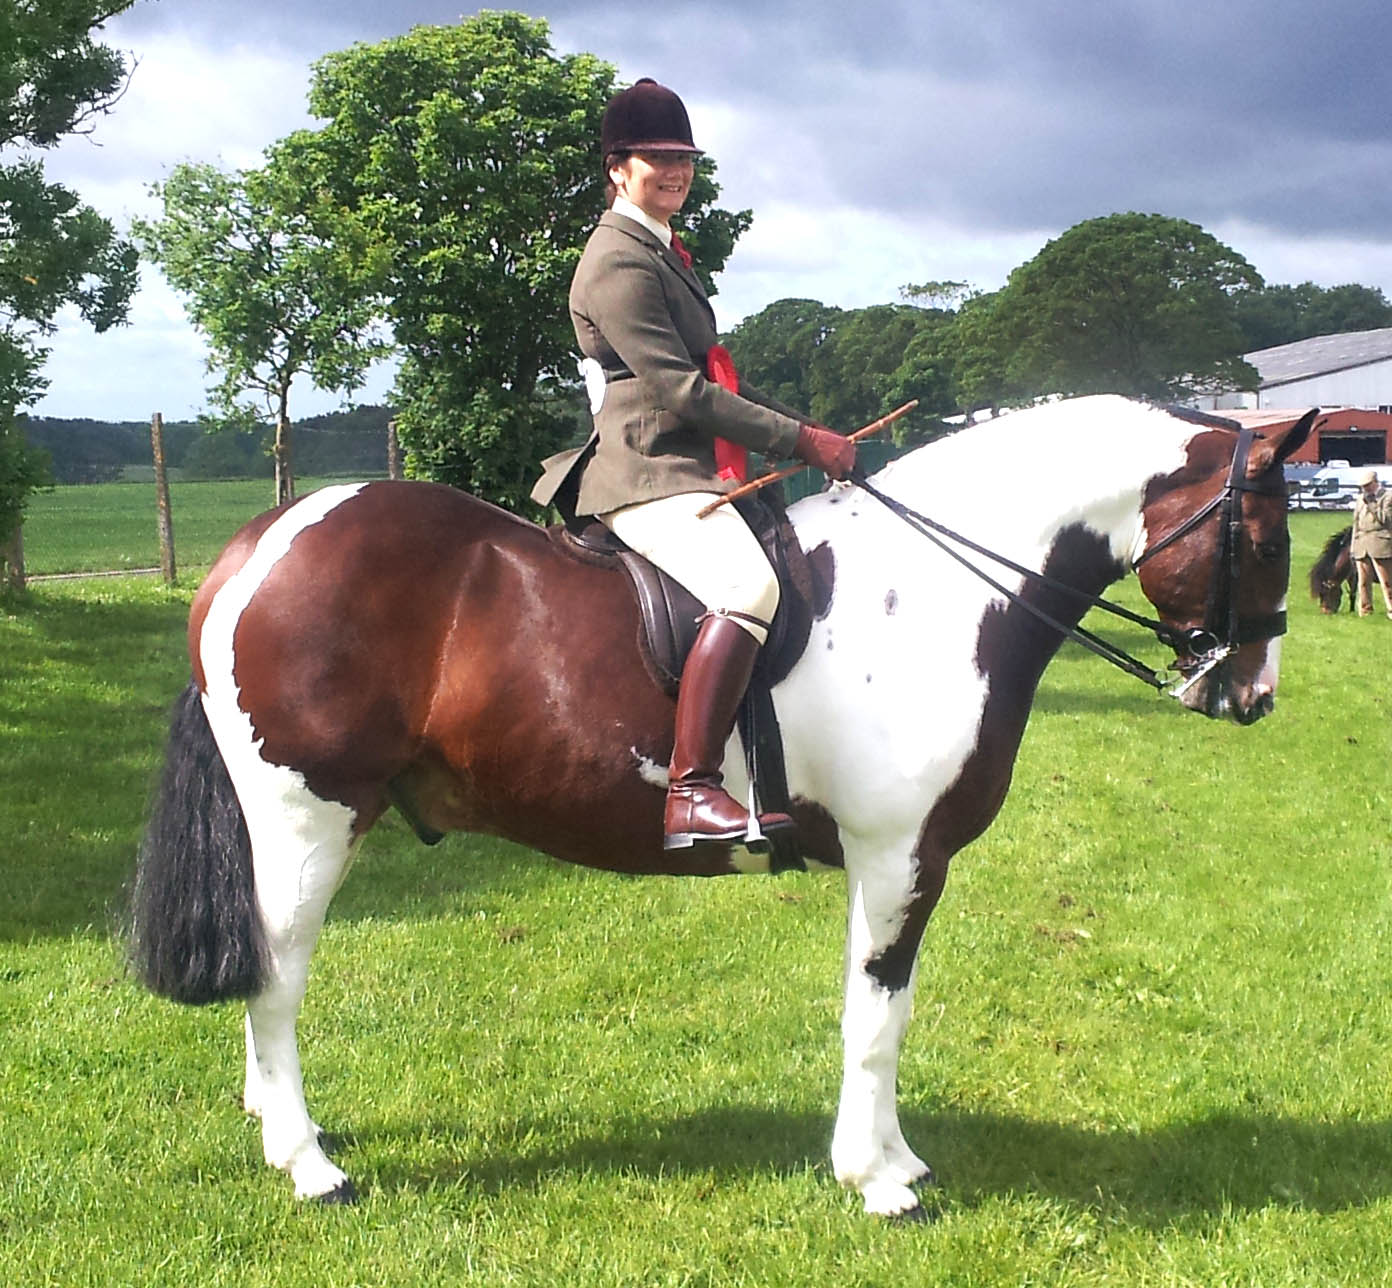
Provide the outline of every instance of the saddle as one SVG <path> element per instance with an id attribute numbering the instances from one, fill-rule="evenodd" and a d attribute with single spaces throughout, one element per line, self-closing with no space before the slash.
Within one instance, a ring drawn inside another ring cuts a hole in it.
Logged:
<path id="1" fill-rule="evenodd" d="M 739 710 L 737 725 L 759 811 L 789 812 L 789 798 L 782 741 L 770 689 L 786 677 L 806 647 L 812 620 L 826 611 L 827 592 L 812 561 L 803 552 L 779 497 L 757 496 L 734 503 L 760 541 L 778 577 L 781 599 Z M 640 653 L 653 680 L 670 696 L 676 696 L 684 663 L 698 632 L 705 606 L 680 584 L 630 548 L 597 519 L 566 514 L 566 521 L 548 530 L 554 542 L 568 555 L 625 573 L 640 612 Z M 771 872 L 805 868 L 794 831 L 768 836 Z"/>

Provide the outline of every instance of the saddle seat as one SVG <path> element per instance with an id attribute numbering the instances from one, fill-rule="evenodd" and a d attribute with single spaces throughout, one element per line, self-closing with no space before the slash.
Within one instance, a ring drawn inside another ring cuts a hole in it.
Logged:
<path id="1" fill-rule="evenodd" d="M 550 529 L 553 538 L 571 553 L 591 562 L 622 568 L 627 574 L 640 611 L 645 663 L 664 692 L 675 697 L 685 662 L 706 609 L 687 589 L 625 543 L 595 517 L 579 517 Z M 771 687 L 787 676 L 805 648 L 815 610 L 815 574 L 780 503 L 761 504 L 755 498 L 755 504 L 735 503 L 760 541 L 776 573 L 780 588 L 780 602 L 755 666 L 755 675 Z"/>

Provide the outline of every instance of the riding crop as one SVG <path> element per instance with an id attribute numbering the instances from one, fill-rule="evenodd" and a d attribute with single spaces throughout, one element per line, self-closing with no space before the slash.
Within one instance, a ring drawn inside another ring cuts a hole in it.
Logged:
<path id="1" fill-rule="evenodd" d="M 762 489 L 770 484 L 787 478 L 810 466 L 800 463 L 762 475 L 741 485 L 698 511 L 698 517 L 703 518 L 722 506 Z M 919 405 L 915 398 L 875 421 L 847 435 L 849 441 L 855 442 L 872 435 Z"/>

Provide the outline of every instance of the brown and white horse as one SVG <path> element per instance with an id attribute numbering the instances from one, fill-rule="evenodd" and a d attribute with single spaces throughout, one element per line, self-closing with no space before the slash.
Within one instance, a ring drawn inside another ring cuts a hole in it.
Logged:
<path id="1" fill-rule="evenodd" d="M 364 835 L 395 800 L 425 827 L 503 835 L 564 860 L 623 871 L 704 874 L 759 870 L 768 859 L 741 849 L 663 850 L 662 812 L 674 710 L 638 657 L 636 609 L 623 576 L 573 559 L 545 530 L 446 487 L 378 481 L 327 488 L 251 521 L 228 545 L 195 598 L 189 628 L 193 680 L 176 710 L 162 788 L 141 853 L 134 896 L 133 958 L 149 987 L 182 1001 L 247 1000 L 245 1108 L 261 1117 L 266 1161 L 290 1174 L 300 1197 L 351 1198 L 352 1182 L 326 1156 L 304 1103 L 295 1031 L 311 957 L 328 905 Z M 835 1174 L 876 1214 L 921 1213 L 914 1187 L 932 1174 L 901 1136 L 894 1088 L 922 935 L 955 853 L 988 827 L 1003 802 L 1037 683 L 1060 638 L 1032 614 L 930 546 L 859 488 L 843 484 L 792 506 L 794 528 L 831 586 L 802 658 L 773 692 L 787 752 L 787 777 L 808 858 L 845 871 L 849 900 L 843 1022 L 844 1078 L 832 1149 Z M 908 454 L 873 477 L 875 487 L 1030 568 L 1094 595 L 1133 568 L 1163 623 L 1179 632 L 1207 625 L 1214 577 L 1231 577 L 1237 611 L 1254 621 L 1277 621 L 1285 603 L 1290 560 L 1280 464 L 1308 432 L 1308 421 L 1251 446 L 1229 554 L 1217 511 L 1184 526 L 1226 490 L 1237 434 L 1114 397 L 1092 397 L 1012 414 Z M 1184 692 L 1186 706 L 1246 724 L 1273 707 L 1280 627 L 1248 637 Z M 999 584 L 1074 625 L 1084 603 L 993 566 Z M 748 787 L 734 738 L 725 771 L 737 798 Z"/>

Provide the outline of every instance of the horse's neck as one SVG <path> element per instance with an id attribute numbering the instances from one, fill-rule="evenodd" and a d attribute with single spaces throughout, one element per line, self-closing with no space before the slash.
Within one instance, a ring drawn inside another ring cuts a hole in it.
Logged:
<path id="1" fill-rule="evenodd" d="M 1149 480 L 1182 468 L 1193 429 L 1163 411 L 1108 396 L 1075 400 L 1020 412 L 963 431 L 907 454 L 880 471 L 874 480 L 883 492 L 978 542 L 1036 570 L 1049 555 L 1061 531 L 1079 525 L 1104 539 L 1117 563 L 1128 566 L 1145 538 L 1141 503 Z"/>

